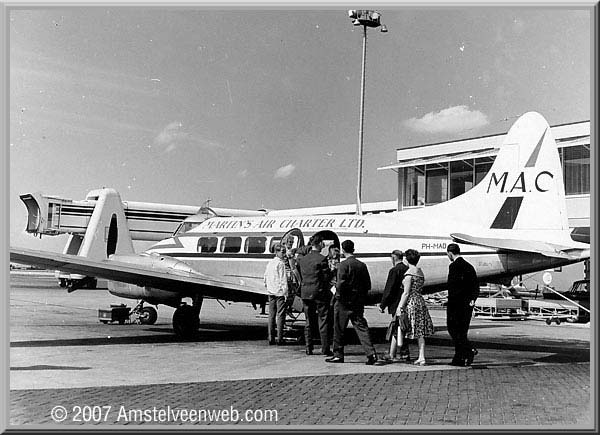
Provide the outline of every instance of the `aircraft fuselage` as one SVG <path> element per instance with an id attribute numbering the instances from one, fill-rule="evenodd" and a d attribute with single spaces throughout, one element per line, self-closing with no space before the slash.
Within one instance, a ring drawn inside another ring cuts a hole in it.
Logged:
<path id="1" fill-rule="evenodd" d="M 273 257 L 272 246 L 290 231 L 296 236 L 296 245 L 303 244 L 311 235 L 318 234 L 327 242 L 339 245 L 343 240 L 350 239 L 354 242 L 356 250 L 355 255 L 368 266 L 372 281 L 371 302 L 380 300 L 391 264 L 390 253 L 395 249 L 406 250 L 410 248 L 418 250 L 422 256 L 418 265 L 424 271 L 426 291 L 431 292 L 444 289 L 447 279 L 449 260 L 446 254 L 446 247 L 452 241 L 444 227 L 443 221 L 428 222 L 419 216 L 425 217 L 419 209 L 385 215 L 356 216 L 352 215 L 267 217 L 253 218 L 211 218 L 185 234 L 165 240 L 153 246 L 149 251 L 171 256 L 188 264 L 193 268 L 212 275 L 228 277 L 244 285 L 262 287 L 262 281 L 267 262 Z M 521 274 L 568 264 L 566 260 L 546 257 L 540 254 L 502 251 L 473 245 L 462 245 L 462 256 L 474 266 L 481 282 L 488 282 Z M 420 230 L 406 235 L 409 228 Z M 426 231 L 427 227 L 437 229 Z M 457 227 L 454 221 L 453 230 Z"/>

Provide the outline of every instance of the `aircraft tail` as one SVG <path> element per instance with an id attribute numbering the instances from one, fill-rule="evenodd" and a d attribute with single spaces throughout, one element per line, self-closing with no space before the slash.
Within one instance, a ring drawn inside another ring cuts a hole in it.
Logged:
<path id="1" fill-rule="evenodd" d="M 547 231 L 564 231 L 569 230 L 562 169 L 556 144 L 549 125 L 541 115 L 535 112 L 530 112 L 521 116 L 508 132 L 503 145 L 491 169 L 480 184 L 479 194 L 484 195 L 495 204 L 502 203 L 489 226 L 489 230 L 501 229 Z"/>
<path id="2" fill-rule="evenodd" d="M 113 254 L 129 254 L 134 253 L 133 245 L 120 196 L 116 190 L 108 188 L 97 190 L 98 195 L 97 202 L 91 217 L 77 255 L 97 260 L 102 260 L 106 259 Z"/>
<path id="3" fill-rule="evenodd" d="M 528 112 L 521 116 L 510 129 L 498 154 L 490 170 L 481 182 L 464 194 L 438 206 L 441 218 L 450 219 L 457 217 L 468 222 L 459 234 L 453 234 L 455 240 L 467 243 L 472 243 L 501 248 L 510 249 L 510 243 L 500 246 L 496 243 L 490 244 L 490 240 L 525 240 L 545 242 L 558 249 L 579 245 L 570 238 L 562 169 L 556 144 L 549 125 L 541 115 L 535 112 Z M 519 246 L 514 250 L 522 250 Z"/>

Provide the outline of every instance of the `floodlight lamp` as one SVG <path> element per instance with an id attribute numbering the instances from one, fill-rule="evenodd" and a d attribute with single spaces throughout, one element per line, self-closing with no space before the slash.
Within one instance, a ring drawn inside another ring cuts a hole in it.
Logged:
<path id="1" fill-rule="evenodd" d="M 382 25 L 381 28 L 380 32 L 381 31 L 383 33 L 387 33 L 388 31 L 387 27 L 384 25 Z"/>

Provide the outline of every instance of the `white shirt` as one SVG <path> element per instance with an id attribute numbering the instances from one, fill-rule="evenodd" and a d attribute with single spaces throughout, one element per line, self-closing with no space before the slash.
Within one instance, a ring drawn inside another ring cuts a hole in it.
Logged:
<path id="1" fill-rule="evenodd" d="M 264 276 L 264 280 L 265 286 L 269 295 L 287 297 L 288 291 L 287 279 L 285 269 L 285 262 L 277 256 L 271 259 L 267 265 Z"/>

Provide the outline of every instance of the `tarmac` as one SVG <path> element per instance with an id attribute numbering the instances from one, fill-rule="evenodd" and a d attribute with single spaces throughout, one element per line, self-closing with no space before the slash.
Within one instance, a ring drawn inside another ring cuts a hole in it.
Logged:
<path id="1" fill-rule="evenodd" d="M 531 320 L 491 320 L 478 317 L 472 321 L 469 337 L 480 351 L 471 367 L 449 366 L 454 351 L 445 326 L 445 311 L 432 306 L 430 312 L 437 332 L 427 340 L 426 367 L 400 363 L 369 367 L 355 336 L 351 332 L 344 364 L 326 364 L 322 355 L 305 356 L 303 345 L 269 346 L 266 340 L 266 318 L 251 306 L 206 299 L 201 311 L 200 334 L 195 341 L 179 342 L 173 334 L 171 322 L 172 308 L 160 306 L 156 325 L 103 324 L 98 321 L 98 310 L 112 303 L 125 303 L 132 307 L 137 301 L 121 299 L 103 290 L 79 290 L 70 294 L 59 288 L 51 273 L 11 273 L 10 306 L 10 428 L 28 429 L 47 428 L 56 429 L 65 425 L 94 428 L 139 425 L 149 428 L 170 425 L 195 428 L 212 426 L 254 429 L 260 428 L 383 429 L 555 429 L 586 430 L 596 427 L 592 398 L 595 394 L 590 357 L 590 324 L 563 323 L 559 325 Z M 385 354 L 390 346 L 383 340 L 390 317 L 369 306 L 365 311 L 378 353 Z M 416 357 L 417 343 L 411 343 L 411 354 Z M 294 332 L 301 333 L 301 321 Z"/>

